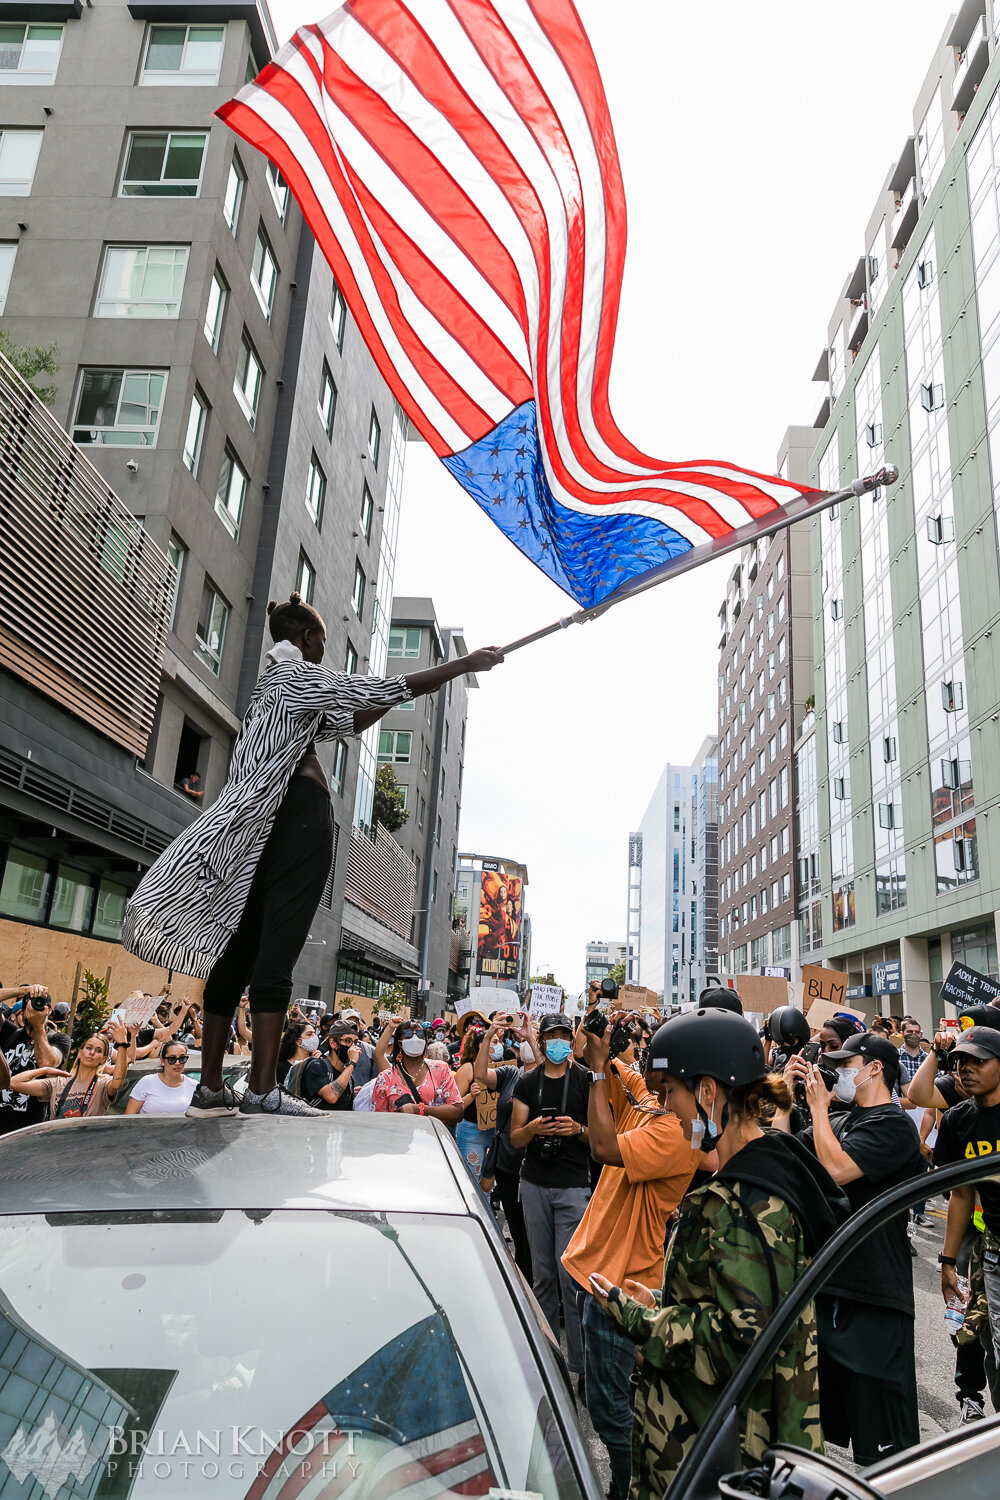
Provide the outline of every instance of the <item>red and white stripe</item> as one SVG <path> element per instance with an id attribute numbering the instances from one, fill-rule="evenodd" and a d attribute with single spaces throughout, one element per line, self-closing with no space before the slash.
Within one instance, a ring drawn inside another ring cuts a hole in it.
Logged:
<path id="1" fill-rule="evenodd" d="M 270 157 L 289 181 L 383 376 L 409 418 L 439 456 L 453 454 L 484 437 L 517 406 L 534 399 L 547 482 L 558 503 L 585 514 L 627 513 L 658 518 L 697 546 L 767 516 L 804 490 L 784 480 L 716 461 L 667 463 L 644 456 L 621 434 L 610 412 L 608 389 L 626 244 L 624 189 L 605 95 L 593 53 L 571 0 L 349 0 L 323 22 L 302 28 L 255 81 L 219 111 L 235 131 Z"/>

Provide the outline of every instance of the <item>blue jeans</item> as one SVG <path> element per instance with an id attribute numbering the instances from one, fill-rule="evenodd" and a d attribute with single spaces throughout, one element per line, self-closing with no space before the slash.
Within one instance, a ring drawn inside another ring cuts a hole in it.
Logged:
<path id="1" fill-rule="evenodd" d="M 636 1347 L 603 1312 L 594 1297 L 581 1289 L 577 1295 L 583 1333 L 587 1408 L 594 1427 L 608 1451 L 614 1490 L 623 1500 L 628 1496 L 631 1477 L 631 1449 L 634 1418 L 629 1398 L 631 1374 L 635 1364 Z"/>
<path id="2" fill-rule="evenodd" d="M 462 1119 L 456 1127 L 456 1142 L 463 1156 L 477 1180 L 480 1178 L 486 1153 L 495 1133 L 494 1128 L 484 1132 L 475 1125 Z"/>

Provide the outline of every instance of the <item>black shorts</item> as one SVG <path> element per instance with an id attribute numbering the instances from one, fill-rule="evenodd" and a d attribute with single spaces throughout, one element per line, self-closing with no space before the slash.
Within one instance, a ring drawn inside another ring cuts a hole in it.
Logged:
<path id="1" fill-rule="evenodd" d="M 864 1468 L 920 1442 L 914 1348 L 914 1318 L 903 1311 L 853 1301 L 845 1297 L 820 1295 L 816 1300 L 818 1332 L 821 1423 L 826 1440 L 842 1447 L 851 1446 L 855 1462 Z"/>

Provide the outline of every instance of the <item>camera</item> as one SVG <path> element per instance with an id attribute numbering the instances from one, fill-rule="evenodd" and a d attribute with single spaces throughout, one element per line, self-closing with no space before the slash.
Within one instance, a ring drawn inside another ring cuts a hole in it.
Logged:
<path id="1" fill-rule="evenodd" d="M 608 1018 L 601 1010 L 595 1009 L 587 1014 L 581 1024 L 584 1031 L 599 1038 L 603 1037 L 609 1024 Z"/>
<path id="2" fill-rule="evenodd" d="M 47 992 L 43 995 L 29 997 L 28 1003 L 31 1008 L 38 1011 L 44 1010 L 51 1005 L 51 995 Z"/>
<path id="3" fill-rule="evenodd" d="M 617 1021 L 612 1030 L 609 1046 L 610 1050 L 610 1055 L 613 1059 L 625 1052 L 632 1043 L 634 1038 L 630 1027 Z"/>
<path id="4" fill-rule="evenodd" d="M 619 994 L 619 988 L 616 982 L 607 975 L 601 982 L 601 992 L 602 998 L 609 1001 L 617 999 Z"/>
<path id="5" fill-rule="evenodd" d="M 563 1143 L 560 1137 L 536 1137 L 534 1144 L 538 1159 L 549 1160 L 561 1151 Z M 555 1119 L 559 1111 L 553 1107 L 548 1107 L 540 1110 L 540 1118 L 547 1120 Z"/>

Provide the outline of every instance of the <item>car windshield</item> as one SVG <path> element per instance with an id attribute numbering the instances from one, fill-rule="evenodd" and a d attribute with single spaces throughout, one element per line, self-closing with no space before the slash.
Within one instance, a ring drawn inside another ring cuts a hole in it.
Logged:
<path id="1" fill-rule="evenodd" d="M 0 1460 L 20 1484 L 54 1456 L 88 1493 L 129 1496 L 167 1495 L 182 1483 L 194 1494 L 282 1497 L 335 1493 L 357 1499 L 483 1495 L 534 1500 L 576 1500 L 580 1489 L 532 1351 L 477 1222 L 447 1215 L 349 1215 L 330 1212 L 197 1211 L 189 1214 L 0 1216 Z"/>

